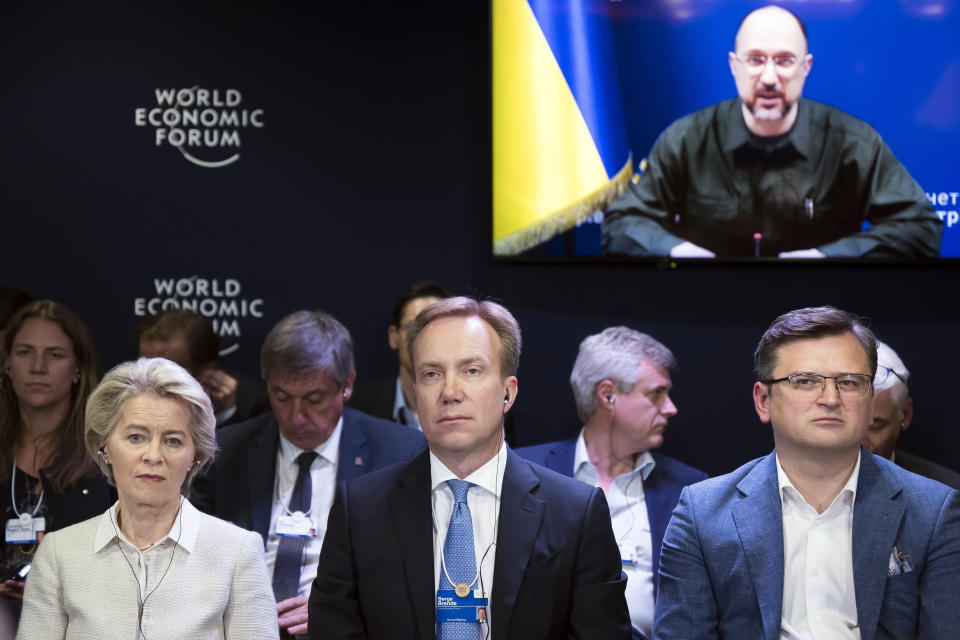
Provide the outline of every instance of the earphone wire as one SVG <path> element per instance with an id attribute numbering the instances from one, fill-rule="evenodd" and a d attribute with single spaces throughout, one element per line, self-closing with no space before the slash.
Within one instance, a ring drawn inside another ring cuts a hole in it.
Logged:
<path id="1" fill-rule="evenodd" d="M 127 557 L 120 543 L 120 538 L 116 523 L 114 520 L 113 509 L 109 510 L 111 523 L 115 531 L 118 547 L 125 560 L 134 576 L 137 585 L 138 597 L 138 610 L 137 629 L 140 636 L 145 640 L 147 640 L 146 636 L 142 628 L 142 620 L 143 612 L 146 602 L 158 589 L 170 568 L 174 558 L 176 547 L 179 543 L 182 533 L 182 523 L 183 497 L 181 496 L 177 519 L 179 523 L 178 535 L 172 549 L 170 559 L 166 568 L 154 588 L 148 593 L 146 597 L 142 597 L 142 593 L 138 574 Z"/>
<path id="2" fill-rule="evenodd" d="M 482 555 L 478 568 L 479 584 L 482 596 L 486 598 L 486 591 L 483 583 L 482 572 L 482 566 L 485 559 L 491 548 L 497 547 L 499 519 L 500 484 L 500 456 L 503 449 L 504 435 L 504 426 L 506 410 L 506 405 L 501 415 L 500 428 L 500 443 L 498 447 L 495 475 L 495 487 L 498 488 L 498 493 L 494 497 L 494 523 L 493 538 Z M 486 631 L 484 636 L 485 640 L 489 640 L 491 632 L 491 626 L 489 621 L 489 617 L 485 617 Z M 487 605 L 489 608 L 490 604 L 488 599 Z"/>
<path id="3" fill-rule="evenodd" d="M 634 505 L 630 505 L 630 498 L 629 489 L 636 477 L 636 473 L 634 472 L 623 491 L 628 511 L 631 516 L 631 520 L 630 525 L 625 533 L 617 540 L 618 550 L 623 543 L 632 531 L 636 523 L 636 514 L 634 509 L 639 503 L 638 499 Z M 608 430 L 609 434 L 609 450 L 613 455 L 613 432 L 616 419 L 616 406 L 613 401 L 612 396 L 608 396 L 608 403 L 610 404 L 612 411 L 610 426 Z"/>

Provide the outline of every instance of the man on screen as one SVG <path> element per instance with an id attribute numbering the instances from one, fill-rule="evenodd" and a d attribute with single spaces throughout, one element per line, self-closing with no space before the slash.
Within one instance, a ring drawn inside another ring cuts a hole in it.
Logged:
<path id="1" fill-rule="evenodd" d="M 803 23 L 789 10 L 769 5 L 748 14 L 741 23 L 729 61 L 739 96 L 678 119 L 660 135 L 649 155 L 646 168 L 607 210 L 603 224 L 603 247 L 606 254 L 703 258 L 777 256 L 784 258 L 860 257 L 898 258 L 937 257 L 943 226 L 924 193 L 871 126 L 831 106 L 801 98 L 802 88 L 813 64 Z"/>

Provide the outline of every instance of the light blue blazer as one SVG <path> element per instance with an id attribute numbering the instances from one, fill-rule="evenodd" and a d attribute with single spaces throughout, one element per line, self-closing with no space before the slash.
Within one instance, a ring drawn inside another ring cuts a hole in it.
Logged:
<path id="1" fill-rule="evenodd" d="M 660 589 L 655 611 L 654 638 L 688 640 L 723 638 L 778 640 L 781 625 L 784 569 L 781 505 L 775 459 L 773 452 L 728 474 L 684 488 L 664 537 L 660 567 Z M 862 640 L 914 638 L 930 640 L 960 637 L 960 494 L 946 486 L 907 471 L 862 449 L 853 520 L 853 566 L 858 622 Z M 913 570 L 887 576 L 893 547 L 908 555 Z"/>

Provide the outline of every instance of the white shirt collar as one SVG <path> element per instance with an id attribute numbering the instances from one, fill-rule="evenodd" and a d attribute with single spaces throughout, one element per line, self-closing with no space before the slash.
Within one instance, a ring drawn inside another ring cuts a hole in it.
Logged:
<path id="1" fill-rule="evenodd" d="M 318 455 L 334 465 L 337 465 L 339 456 L 339 444 L 341 436 L 343 421 L 342 414 L 333 431 L 328 439 L 313 449 Z M 280 433 L 280 459 L 286 463 L 293 464 L 299 455 L 305 451 L 292 443 Z"/>
<path id="2" fill-rule="evenodd" d="M 584 434 L 584 429 L 582 428 L 576 442 L 574 462 L 573 470 L 575 475 L 579 472 L 584 465 L 588 465 L 588 468 L 592 474 L 596 475 L 596 471 L 589 459 Z M 633 471 L 622 475 L 632 475 L 640 472 L 643 481 L 646 481 L 656 464 L 652 455 L 648 450 L 636 456 L 635 465 Z"/>
<path id="3" fill-rule="evenodd" d="M 502 490 L 503 477 L 507 459 L 507 451 L 506 444 L 502 443 L 498 453 L 492 457 L 483 465 L 463 479 L 483 488 L 495 496 L 499 498 Z M 460 479 L 430 450 L 431 486 L 432 491 L 450 479 Z"/>
<path id="4" fill-rule="evenodd" d="M 198 534 L 200 519 L 200 514 L 186 498 L 182 498 L 180 510 L 167 534 L 156 542 L 161 542 L 168 539 L 184 549 L 188 552 L 192 552 Z M 119 500 L 101 516 L 94 542 L 94 552 L 97 553 L 118 538 L 131 546 L 135 546 L 124 535 L 116 521 L 116 515 L 119 510 Z"/>
<path id="5" fill-rule="evenodd" d="M 830 506 L 845 494 L 850 494 L 850 505 L 854 504 L 858 483 L 861 460 L 862 449 L 858 454 L 856 463 L 854 469 L 842 490 L 834 499 Z M 802 498 L 801 494 L 794 487 L 783 469 L 779 459 L 779 455 L 775 454 L 777 470 L 778 486 L 782 504 L 785 499 L 786 494 L 785 489 L 789 487 L 789 491 Z"/>

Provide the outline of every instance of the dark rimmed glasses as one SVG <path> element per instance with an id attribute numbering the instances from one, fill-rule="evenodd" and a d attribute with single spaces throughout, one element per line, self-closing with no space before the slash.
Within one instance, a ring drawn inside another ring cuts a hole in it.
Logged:
<path id="1" fill-rule="evenodd" d="M 846 373 L 833 376 L 827 376 L 809 373 L 797 373 L 782 378 L 763 381 L 768 385 L 780 383 L 786 383 L 787 388 L 798 395 L 811 397 L 818 396 L 824 392 L 827 380 L 833 380 L 838 393 L 842 396 L 859 399 L 867 397 L 872 387 L 872 380 L 868 374 Z"/>

